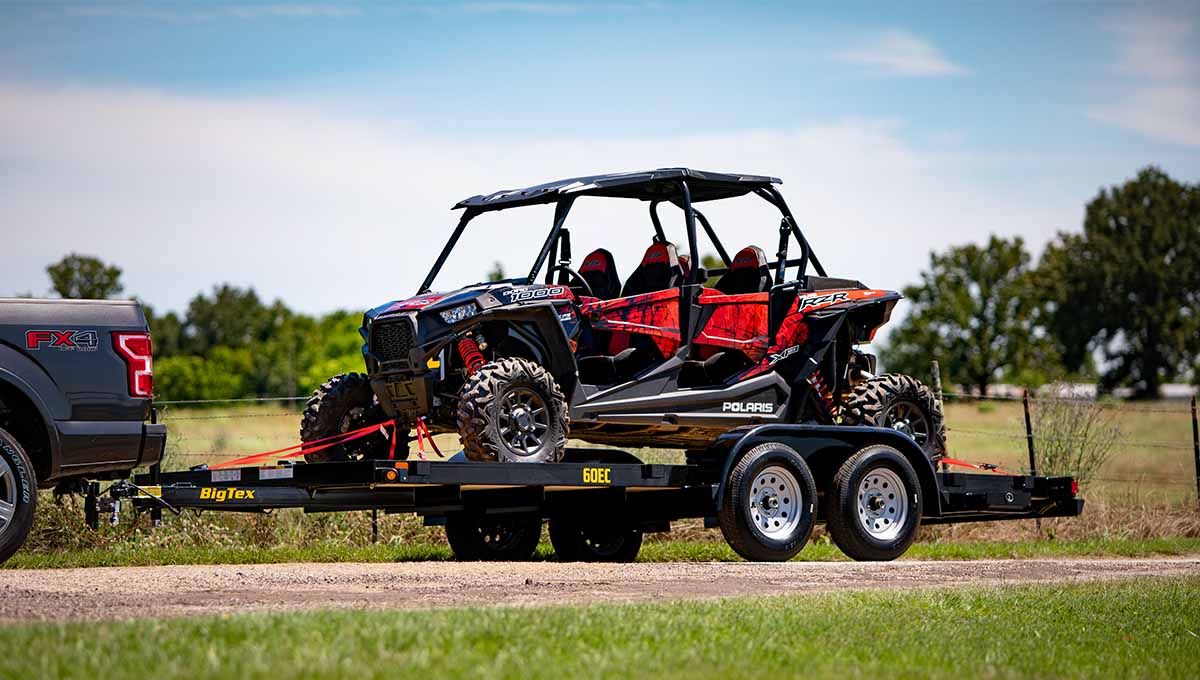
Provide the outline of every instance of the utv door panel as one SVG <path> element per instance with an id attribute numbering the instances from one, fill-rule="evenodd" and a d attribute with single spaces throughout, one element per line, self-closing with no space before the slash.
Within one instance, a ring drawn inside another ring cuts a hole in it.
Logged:
<path id="1" fill-rule="evenodd" d="M 680 289 L 674 288 L 629 297 L 591 303 L 583 307 L 582 311 L 590 319 L 593 330 L 610 332 L 612 336 L 607 352 L 615 354 L 630 346 L 633 336 L 644 336 L 654 343 L 661 352 L 663 357 L 672 357 L 680 348 Z"/>
<path id="2" fill-rule="evenodd" d="M 724 295 L 709 288 L 701 293 L 699 300 L 702 327 L 692 343 L 695 348 L 694 356 L 703 359 L 721 351 L 732 350 L 740 351 L 753 361 L 759 361 L 765 355 L 768 345 L 768 293 L 757 293 L 733 295 Z"/>

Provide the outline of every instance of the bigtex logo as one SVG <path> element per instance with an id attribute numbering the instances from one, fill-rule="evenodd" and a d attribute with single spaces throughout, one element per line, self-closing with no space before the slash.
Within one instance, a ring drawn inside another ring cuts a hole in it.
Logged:
<path id="1" fill-rule="evenodd" d="M 219 503 L 225 502 L 229 500 L 250 500 L 255 498 L 255 490 L 249 489 L 239 489 L 230 487 L 221 489 L 207 488 L 201 489 L 200 500 L 212 500 Z"/>

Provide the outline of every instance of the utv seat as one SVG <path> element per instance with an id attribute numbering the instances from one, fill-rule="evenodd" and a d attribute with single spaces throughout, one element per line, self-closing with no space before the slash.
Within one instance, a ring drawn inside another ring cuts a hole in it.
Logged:
<path id="1" fill-rule="evenodd" d="M 621 283 L 618 275 L 614 258 L 610 251 L 603 248 L 599 248 L 587 255 L 579 269 L 579 273 L 588 284 L 594 296 L 602 300 L 608 300 L 618 297 L 621 291 Z"/>
<path id="2" fill-rule="evenodd" d="M 653 243 L 646 251 L 640 264 L 630 275 L 623 287 L 620 297 L 627 297 L 679 287 L 683 282 L 683 272 L 675 246 L 669 242 Z"/>
<path id="3" fill-rule="evenodd" d="M 719 292 L 726 295 L 745 294 L 766 292 L 770 290 L 772 282 L 767 260 L 764 251 L 756 246 L 748 246 L 737 253 L 728 270 L 717 282 L 714 287 Z"/>

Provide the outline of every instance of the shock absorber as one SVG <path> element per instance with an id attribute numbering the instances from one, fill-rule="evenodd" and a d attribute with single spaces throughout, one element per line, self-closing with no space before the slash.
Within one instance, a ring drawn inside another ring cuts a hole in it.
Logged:
<path id="1" fill-rule="evenodd" d="M 834 417 L 835 411 L 835 406 L 832 393 L 821 371 L 816 368 L 807 379 L 807 381 L 817 394 L 825 406 L 830 417 Z"/>
<path id="2" fill-rule="evenodd" d="M 480 349 L 479 345 L 473 337 L 469 335 L 459 340 L 457 344 L 457 349 L 465 367 L 467 376 L 473 375 L 486 361 Z"/>

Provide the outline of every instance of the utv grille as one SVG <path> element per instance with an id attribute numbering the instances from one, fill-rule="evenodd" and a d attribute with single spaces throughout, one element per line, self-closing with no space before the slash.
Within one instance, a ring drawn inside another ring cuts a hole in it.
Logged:
<path id="1" fill-rule="evenodd" d="M 413 344 L 413 327 L 411 322 L 407 317 L 378 323 L 372 326 L 371 333 L 370 352 L 381 362 L 407 361 Z"/>

